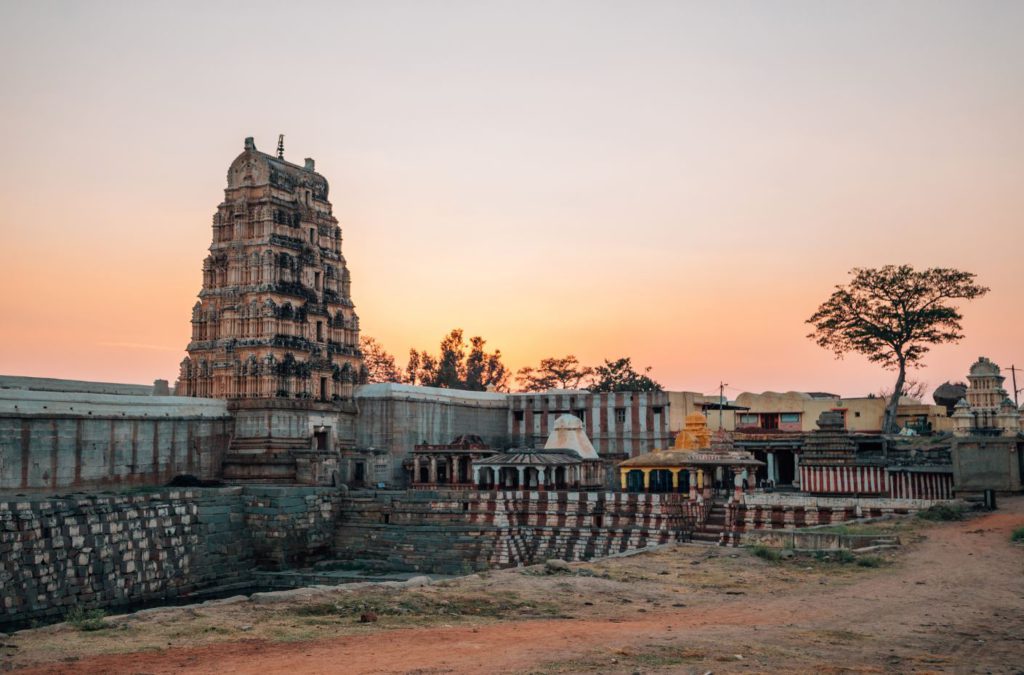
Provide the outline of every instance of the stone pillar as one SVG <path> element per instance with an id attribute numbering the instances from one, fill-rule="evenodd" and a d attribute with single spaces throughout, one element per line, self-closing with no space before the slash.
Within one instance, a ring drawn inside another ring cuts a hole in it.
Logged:
<path id="1" fill-rule="evenodd" d="M 477 488 L 481 487 L 480 480 L 480 466 L 472 466 L 472 477 L 473 483 Z"/>
<path id="2" fill-rule="evenodd" d="M 748 467 L 746 471 L 747 471 L 748 490 L 752 492 L 756 489 L 757 485 L 757 480 L 756 471 L 755 467 Z"/>
<path id="3" fill-rule="evenodd" d="M 629 469 L 625 468 L 620 468 L 620 483 L 621 491 L 626 492 L 628 489 L 628 479 Z"/>
<path id="4" fill-rule="evenodd" d="M 702 490 L 702 496 L 705 500 L 713 498 L 713 479 L 710 477 L 714 475 L 704 470 L 700 470 Z"/>
<path id="5" fill-rule="evenodd" d="M 537 469 L 537 481 L 539 490 L 545 490 L 545 478 L 546 470 L 543 466 Z"/>
<path id="6" fill-rule="evenodd" d="M 672 492 L 678 492 L 679 488 L 679 477 L 680 469 L 670 469 L 672 477 Z"/>
<path id="7" fill-rule="evenodd" d="M 457 456 L 453 455 L 448 455 L 447 459 L 448 465 L 449 483 L 453 485 L 458 483 L 458 475 Z"/>
<path id="8" fill-rule="evenodd" d="M 641 469 L 643 476 L 643 487 L 645 492 L 649 492 L 650 486 L 650 475 L 651 469 Z"/>
<path id="9" fill-rule="evenodd" d="M 800 471 L 799 463 L 800 457 L 800 453 L 794 452 L 794 473 L 793 486 L 798 488 L 801 486 Z"/>
<path id="10" fill-rule="evenodd" d="M 698 472 L 694 469 L 688 469 L 689 479 L 689 500 L 696 500 L 697 496 L 697 476 Z"/>
<path id="11" fill-rule="evenodd" d="M 519 489 L 528 489 L 528 486 L 525 485 L 525 467 L 519 466 L 517 467 L 518 473 Z"/>
<path id="12" fill-rule="evenodd" d="M 436 456 L 431 455 L 429 459 L 429 472 L 428 477 L 431 484 L 437 484 L 437 460 Z"/>
<path id="13" fill-rule="evenodd" d="M 774 452 L 769 452 L 766 454 L 767 464 L 767 478 L 772 484 L 776 483 L 778 478 L 775 472 L 776 470 L 775 456 Z"/>
<path id="14" fill-rule="evenodd" d="M 420 479 L 420 459 L 418 455 L 414 455 L 413 460 L 413 473 L 412 484 L 417 484 Z"/>
<path id="15" fill-rule="evenodd" d="M 732 467 L 733 474 L 734 490 L 733 500 L 737 503 L 741 503 L 743 500 L 743 467 Z"/>

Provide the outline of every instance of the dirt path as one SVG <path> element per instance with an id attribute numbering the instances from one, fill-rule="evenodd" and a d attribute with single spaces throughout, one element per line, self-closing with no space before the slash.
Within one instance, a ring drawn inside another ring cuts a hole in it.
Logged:
<path id="1" fill-rule="evenodd" d="M 40 669 L 35 672 L 184 673 L 342 673 L 643 672 L 848 672 L 1024 672 L 1024 548 L 1009 544 L 1009 531 L 1024 524 L 1024 498 L 1004 499 L 1000 512 L 963 522 L 940 524 L 925 531 L 927 539 L 912 546 L 902 564 L 843 583 L 824 575 L 749 597 L 730 595 L 692 607 L 646 610 L 623 606 L 619 611 L 578 612 L 574 618 L 401 629 L 286 644 L 264 641 L 230 642 L 202 647 L 94 657 Z"/>

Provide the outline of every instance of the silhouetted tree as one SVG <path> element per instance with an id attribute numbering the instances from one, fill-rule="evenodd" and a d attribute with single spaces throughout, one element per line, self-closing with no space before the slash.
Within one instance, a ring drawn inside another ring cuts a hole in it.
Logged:
<path id="1" fill-rule="evenodd" d="M 897 370 L 897 378 L 886 409 L 883 430 L 888 433 L 896 432 L 896 414 L 900 395 L 905 389 L 907 367 L 919 367 L 931 345 L 956 342 L 962 338 L 961 327 L 962 314 L 949 301 L 959 299 L 968 300 L 983 296 L 989 289 L 974 283 L 975 274 L 947 268 L 934 268 L 918 271 L 909 265 L 889 266 L 879 268 L 855 268 L 850 271 L 852 278 L 847 285 L 837 285 L 834 292 L 807 321 L 815 330 L 807 336 L 840 358 L 849 352 L 857 352 L 888 369 Z"/>
<path id="2" fill-rule="evenodd" d="M 439 355 L 435 357 L 424 351 L 410 350 L 410 358 L 407 367 L 407 382 L 427 386 L 482 391 L 491 386 L 499 390 L 507 390 L 509 374 L 501 359 L 501 352 L 487 353 L 484 348 L 486 341 L 479 336 L 471 338 L 468 355 L 462 329 L 454 329 L 441 341 Z"/>
<path id="3" fill-rule="evenodd" d="M 593 382 L 588 388 L 595 392 L 635 391 L 662 391 L 661 385 L 649 377 L 650 367 L 645 368 L 642 374 L 636 371 L 632 366 L 630 357 L 625 357 L 614 361 L 604 360 L 604 364 L 594 368 Z"/>
<path id="4" fill-rule="evenodd" d="M 398 368 L 394 358 L 378 341 L 371 337 L 363 335 L 360 339 L 360 348 L 363 354 L 364 364 L 366 370 L 365 381 L 370 383 L 389 382 L 402 382 L 404 378 L 403 374 Z"/>
<path id="5" fill-rule="evenodd" d="M 594 368 L 582 366 L 574 355 L 568 355 L 562 358 L 546 358 L 541 360 L 539 365 L 536 369 L 532 367 L 524 367 L 519 370 L 516 377 L 522 391 L 545 391 L 549 389 L 576 389 L 588 378 L 594 374 Z"/>

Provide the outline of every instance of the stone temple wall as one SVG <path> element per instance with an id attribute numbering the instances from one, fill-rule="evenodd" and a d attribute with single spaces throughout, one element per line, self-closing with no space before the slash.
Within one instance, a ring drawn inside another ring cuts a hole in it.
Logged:
<path id="1" fill-rule="evenodd" d="M 698 517 L 682 495 L 567 492 L 473 491 L 412 491 L 403 493 L 354 494 L 343 501 L 336 545 L 336 554 L 356 565 L 378 570 L 456 574 L 491 568 L 536 563 L 551 558 L 582 560 L 688 538 Z"/>
<path id="2" fill-rule="evenodd" d="M 336 491 L 316 488 L 235 487 L 178 490 L 166 489 L 144 494 L 102 495 L 73 495 L 69 497 L 0 499 L 0 631 L 63 618 L 72 607 L 117 609 L 189 598 L 202 599 L 214 593 L 249 590 L 256 582 L 253 573 L 259 567 L 277 569 L 295 561 L 311 562 L 332 553 Z"/>
<path id="3" fill-rule="evenodd" d="M 387 450 L 386 456 L 390 465 L 384 469 L 387 475 L 375 475 L 373 480 L 403 486 L 405 479 L 402 463 L 417 443 L 444 444 L 463 434 L 478 435 L 494 447 L 508 448 L 508 400 L 505 394 L 486 392 L 474 392 L 394 384 L 372 384 L 356 387 L 355 394 L 358 411 L 355 428 L 355 448 Z"/>
<path id="4" fill-rule="evenodd" d="M 0 490 L 23 491 L 49 491 L 71 488 L 164 484 L 176 475 L 189 474 L 206 479 L 219 478 L 222 460 L 230 438 L 232 423 L 224 401 L 175 397 L 0 389 Z"/>

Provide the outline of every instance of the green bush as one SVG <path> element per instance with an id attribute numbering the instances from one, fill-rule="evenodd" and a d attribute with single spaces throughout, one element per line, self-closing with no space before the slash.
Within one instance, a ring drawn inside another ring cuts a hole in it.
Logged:
<path id="1" fill-rule="evenodd" d="M 856 564 L 861 567 L 874 568 L 880 567 L 885 562 L 880 556 L 861 556 L 856 559 Z"/>
<path id="2" fill-rule="evenodd" d="M 947 503 L 940 503 L 932 506 L 917 513 L 917 517 L 925 520 L 934 521 L 956 521 L 963 520 L 965 516 L 965 510 L 963 506 L 959 504 Z"/>
<path id="3" fill-rule="evenodd" d="M 756 556 L 765 560 L 772 561 L 778 561 L 782 558 L 781 554 L 778 550 L 761 545 L 755 545 L 750 547 L 751 553 Z"/>
<path id="4" fill-rule="evenodd" d="M 1011 535 L 1011 542 L 1024 542 L 1024 527 L 1019 527 L 1014 530 Z"/>
<path id="5" fill-rule="evenodd" d="M 65 617 L 66 622 L 70 624 L 79 630 L 84 631 L 94 631 L 106 628 L 103 620 L 105 616 L 104 610 L 96 608 L 97 609 L 86 610 L 79 606 L 76 606 L 69 611 Z"/>
<path id="6" fill-rule="evenodd" d="M 836 550 L 823 550 L 815 551 L 813 555 L 815 559 L 820 562 L 830 563 L 847 564 L 853 563 L 857 561 L 857 557 L 847 549 L 838 549 Z"/>

